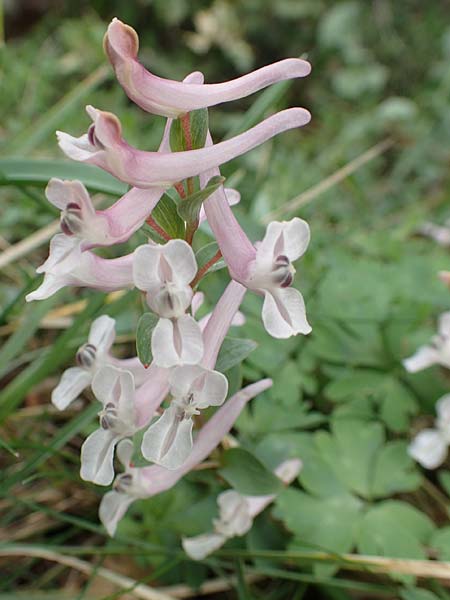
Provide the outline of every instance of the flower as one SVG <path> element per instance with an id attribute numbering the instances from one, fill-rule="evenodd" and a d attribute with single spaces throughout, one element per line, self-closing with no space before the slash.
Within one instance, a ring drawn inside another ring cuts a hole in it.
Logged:
<path id="1" fill-rule="evenodd" d="M 60 410 L 66 409 L 78 396 L 82 391 L 90 385 L 96 373 L 106 364 L 112 364 L 126 368 L 132 372 L 137 384 L 144 380 L 146 375 L 145 370 L 137 358 L 123 360 L 114 358 L 109 352 L 115 339 L 115 320 L 105 314 L 92 321 L 88 341 L 79 348 L 76 354 L 76 361 L 78 366 L 67 369 L 63 374 L 58 385 L 54 389 L 52 393 L 52 403 Z"/>
<path id="2" fill-rule="evenodd" d="M 190 306 L 193 294 L 190 284 L 197 272 L 197 266 L 193 250 L 185 241 L 177 239 L 170 241 L 164 245 L 148 244 L 141 246 L 135 250 L 133 264 L 133 279 L 137 288 L 146 292 L 147 303 L 160 318 L 153 331 L 151 343 L 155 364 L 162 367 L 170 367 L 182 364 L 196 364 L 201 360 L 204 350 L 201 329 L 193 317 L 185 314 L 186 309 Z"/>
<path id="3" fill-rule="evenodd" d="M 227 490 L 218 496 L 217 501 L 219 508 L 219 518 L 213 520 L 213 532 L 189 538 L 184 538 L 182 542 L 183 548 L 190 558 L 197 560 L 201 560 L 219 548 L 229 539 L 236 536 L 243 536 L 251 529 L 254 518 L 261 512 L 276 498 L 275 494 L 263 496 L 244 496 L 234 490 Z M 274 472 L 284 484 L 288 485 L 297 477 L 303 464 L 297 459 L 292 459 L 281 463 Z"/>
<path id="4" fill-rule="evenodd" d="M 435 421 L 436 428 L 431 428 L 425 429 L 419 432 L 412 441 L 408 448 L 408 452 L 412 458 L 424 467 L 428 469 L 434 469 L 441 465 L 445 460 L 447 455 L 448 445 L 450 442 L 450 394 L 446 394 L 437 401 L 436 406 L 437 417 Z"/>
<path id="5" fill-rule="evenodd" d="M 46 189 L 46 195 L 49 202 L 61 210 L 60 222 L 63 233 L 69 236 L 74 236 L 84 242 L 80 245 L 82 250 L 90 249 L 97 246 L 108 246 L 126 241 L 142 226 L 146 219 L 158 202 L 163 192 L 161 188 L 145 189 L 133 188 L 106 210 L 95 210 L 90 197 L 84 185 L 79 181 L 63 181 L 52 177 Z"/>
<path id="6" fill-rule="evenodd" d="M 131 458 L 133 454 L 133 444 L 130 439 L 125 439 L 118 442 L 116 455 L 126 471 L 118 476 L 114 479 L 113 489 L 105 494 L 102 499 L 99 510 L 99 517 L 109 534 L 113 536 L 119 522 L 126 512 L 133 501 L 139 498 L 145 498 L 145 488 L 140 484 L 139 475 L 140 470 L 131 466 Z"/>
<path id="7" fill-rule="evenodd" d="M 63 132 L 57 132 L 58 142 L 62 150 L 69 158 L 98 166 L 123 181 L 139 188 L 159 187 L 165 189 L 182 180 L 202 173 L 245 153 L 281 132 L 305 125 L 310 121 L 310 113 L 304 108 L 292 108 L 276 113 L 242 134 L 214 145 L 210 148 L 204 148 L 181 152 L 145 152 L 132 147 L 122 137 L 122 130 L 120 122 L 116 116 L 111 113 L 98 110 L 91 106 L 87 106 L 87 111 L 93 122 L 87 134 L 77 138 Z"/>
<path id="8" fill-rule="evenodd" d="M 264 379 L 247 386 L 234 395 L 222 406 L 216 412 L 200 430 L 187 460 L 178 469 L 170 470 L 156 464 L 148 467 L 138 468 L 135 472 L 139 479 L 139 488 L 142 493 L 139 497 L 150 498 L 171 488 L 186 474 L 208 457 L 210 453 L 214 450 L 223 438 L 230 430 L 247 402 L 267 389 L 271 387 L 272 383 L 271 379 Z M 131 500 L 121 512 L 119 518 L 111 522 L 108 532 L 113 537 L 119 520 L 125 513 L 128 507 L 135 498 L 131 496 Z M 110 500 L 105 500 L 107 493 L 103 498 L 99 509 L 101 514 L 106 514 Z M 124 498 L 119 505 L 124 506 Z"/>
<path id="9" fill-rule="evenodd" d="M 403 364 L 407 371 L 414 373 L 427 368 L 435 364 L 450 368 L 450 311 L 444 313 L 439 317 L 438 326 L 438 334 L 432 338 L 431 344 L 420 347 L 415 354 L 408 358 L 403 360 Z"/>
<path id="10" fill-rule="evenodd" d="M 206 369 L 200 366 L 181 366 L 172 370 L 169 376 L 170 393 L 172 397 L 170 405 L 156 422 L 151 425 L 144 435 L 142 445 L 142 453 L 146 459 L 161 465 L 169 469 L 177 469 L 185 462 L 191 452 L 193 444 L 192 432 L 193 428 L 193 416 L 200 414 L 200 410 L 212 406 L 220 406 L 225 400 L 228 389 L 228 383 L 226 378 L 222 373 Z"/>
<path id="11" fill-rule="evenodd" d="M 115 18 L 109 26 L 104 39 L 104 48 L 114 69 L 116 76 L 129 98 L 145 110 L 154 114 L 176 118 L 190 111 L 245 97 L 272 84 L 283 80 L 307 76 L 312 68 L 307 61 L 300 59 L 288 59 L 280 61 L 228 82 L 217 84 L 182 83 L 157 77 L 145 69 L 137 60 L 139 42 L 137 34 L 134 29 Z"/>
<path id="12" fill-rule="evenodd" d="M 101 485 L 109 485 L 114 477 L 113 459 L 115 447 L 120 440 L 132 435 L 136 432 L 137 428 L 136 424 L 137 418 L 134 402 L 134 396 L 135 388 L 132 374 L 128 371 L 108 365 L 101 368 L 95 376 L 92 382 L 92 389 L 95 396 L 104 405 L 99 414 L 100 420 L 100 428 L 93 432 L 85 441 L 81 449 L 81 466 L 80 475 L 82 479 Z"/>
<path id="13" fill-rule="evenodd" d="M 57 234 L 51 239 L 49 257 L 36 271 L 45 273 L 44 280 L 38 288 L 26 296 L 26 301 L 41 300 L 49 297 L 64 287 L 69 286 L 89 287 L 104 291 L 111 291 L 120 290 L 131 286 L 133 282 L 132 277 L 132 254 L 114 259 L 104 259 L 89 251 L 82 251 L 81 247 L 82 241 L 76 238 L 67 236 L 63 234 Z"/>

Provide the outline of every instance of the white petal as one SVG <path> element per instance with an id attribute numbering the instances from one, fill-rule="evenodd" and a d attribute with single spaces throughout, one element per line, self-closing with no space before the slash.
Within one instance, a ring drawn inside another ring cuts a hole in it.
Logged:
<path id="1" fill-rule="evenodd" d="M 192 559 L 197 560 L 202 560 L 222 546 L 226 540 L 225 536 L 215 533 L 210 533 L 204 534 L 195 537 L 185 538 L 182 539 L 182 546 L 187 555 Z"/>
<path id="2" fill-rule="evenodd" d="M 291 459 L 288 459 L 277 466 L 274 472 L 277 477 L 285 484 L 288 485 L 297 478 L 303 466 L 302 460 L 295 458 Z"/>
<path id="3" fill-rule="evenodd" d="M 450 336 L 450 311 L 448 311 L 441 314 L 438 321 L 438 328 L 439 334 L 445 337 Z"/>
<path id="4" fill-rule="evenodd" d="M 306 318 L 306 313 L 303 298 L 300 292 L 294 288 L 281 288 L 274 291 L 273 293 L 266 291 L 262 312 L 262 317 L 265 328 L 269 334 L 276 338 L 286 338 L 300 333 L 305 335 L 311 332 L 311 328 Z"/>
<path id="5" fill-rule="evenodd" d="M 175 320 L 163 319 L 162 317 L 158 322 L 152 334 L 152 353 L 155 364 L 161 367 L 168 368 L 182 364 L 196 364 L 203 358 L 203 340 L 201 331 L 197 322 L 190 315 L 185 315 Z"/>
<path id="6" fill-rule="evenodd" d="M 78 161 L 88 160 L 96 154 L 98 153 L 95 147 L 91 145 L 87 134 L 84 134 L 78 138 L 64 132 L 56 131 L 58 143 L 61 149 L 68 157 Z"/>
<path id="7" fill-rule="evenodd" d="M 55 275 L 51 273 L 46 273 L 43 281 L 39 287 L 31 293 L 27 294 L 25 298 L 26 302 L 30 302 L 36 300 L 42 300 L 50 297 L 71 282 L 71 278 L 69 276 L 61 275 Z"/>
<path id="8" fill-rule="evenodd" d="M 436 425 L 438 429 L 448 444 L 450 441 L 450 394 L 446 394 L 437 401 L 436 407 L 437 417 L 436 421 Z"/>
<path id="9" fill-rule="evenodd" d="M 129 470 L 131 461 L 134 451 L 134 446 L 132 441 L 128 438 L 120 441 L 117 446 L 116 454 L 118 459 L 121 463 L 124 466 L 125 470 Z"/>
<path id="10" fill-rule="evenodd" d="M 233 206 L 239 203 L 241 198 L 241 196 L 240 192 L 232 188 L 224 188 L 224 190 L 229 206 Z"/>
<path id="11" fill-rule="evenodd" d="M 134 498 L 122 493 L 119 493 L 115 491 L 108 491 L 103 497 L 99 509 L 99 516 L 100 520 L 112 538 L 114 535 L 118 524 L 127 511 L 129 506 L 134 500 Z"/>
<path id="12" fill-rule="evenodd" d="M 130 432 L 134 427 L 136 418 L 135 403 L 135 388 L 133 376 L 129 371 L 121 370 L 120 377 L 120 395 L 118 405 L 118 416 L 122 421 L 130 426 Z"/>
<path id="13" fill-rule="evenodd" d="M 308 224 L 303 219 L 295 218 L 288 222 L 272 222 L 268 225 L 265 236 L 257 248 L 257 263 L 261 265 L 271 265 L 276 257 L 280 255 L 284 255 L 288 257 L 291 262 L 297 259 L 305 252 L 310 240 L 310 232 Z"/>
<path id="14" fill-rule="evenodd" d="M 87 370 L 77 367 L 73 367 L 66 370 L 63 374 L 57 387 L 53 390 L 51 398 L 53 404 L 60 410 L 66 409 L 78 396 L 84 389 L 90 385 L 92 378 L 92 374 Z"/>
<path id="15" fill-rule="evenodd" d="M 121 390 L 120 378 L 122 370 L 111 365 L 105 365 L 98 370 L 93 379 L 92 384 L 92 390 L 96 398 L 104 405 L 109 402 L 112 402 L 117 405 L 119 401 Z"/>
<path id="16" fill-rule="evenodd" d="M 424 467 L 428 469 L 435 469 L 443 463 L 447 455 L 447 443 L 438 431 L 434 429 L 424 429 L 412 441 L 408 448 L 408 452 L 411 457 Z"/>
<path id="17" fill-rule="evenodd" d="M 60 268 L 67 272 L 74 270 L 79 265 L 81 254 L 81 248 L 80 250 L 81 241 L 75 237 L 66 236 L 65 234 L 57 234 L 51 239 L 50 244 L 49 256 L 45 262 L 35 270 L 39 273 L 49 271 L 54 271 Z"/>
<path id="18" fill-rule="evenodd" d="M 107 315 L 102 315 L 93 321 L 91 326 L 88 340 L 90 344 L 94 345 L 99 352 L 103 353 L 108 351 L 111 347 L 115 338 L 115 320 Z"/>
<path id="19" fill-rule="evenodd" d="M 408 358 L 403 361 L 403 365 L 408 372 L 414 373 L 427 368 L 439 362 L 439 352 L 430 346 L 422 346 L 417 350 L 415 354 Z"/>
<path id="20" fill-rule="evenodd" d="M 173 470 L 181 466 L 186 460 L 191 452 L 193 443 L 192 436 L 193 423 L 192 419 L 180 419 L 178 416 L 178 409 L 173 405 L 164 411 L 163 415 L 147 430 L 143 438 L 142 447 L 142 451 L 143 455 L 147 460 L 152 461 L 168 469 Z"/>
<path id="21" fill-rule="evenodd" d="M 194 253 L 190 245 L 183 240 L 177 239 L 167 242 L 162 248 L 162 252 L 173 272 L 173 281 L 177 282 L 180 286 L 188 285 L 194 278 L 197 272 L 197 265 Z"/>
<path id="22" fill-rule="evenodd" d="M 134 251 L 133 260 L 133 280 L 136 287 L 143 291 L 147 291 L 151 289 L 156 285 L 160 285 L 162 283 L 159 276 L 160 246 L 153 244 L 146 244 L 141 246 L 140 246 Z"/>
<path id="23" fill-rule="evenodd" d="M 119 439 L 113 432 L 100 428 L 93 432 L 84 442 L 81 449 L 81 466 L 80 475 L 83 480 L 90 481 L 99 485 L 108 485 L 114 480 L 114 470 L 113 466 L 114 450 L 115 446 Z"/>
<path id="24" fill-rule="evenodd" d="M 46 196 L 50 203 L 63 211 L 69 203 L 74 203 L 78 204 L 85 214 L 89 214 L 94 215 L 95 211 L 88 193 L 82 182 L 75 180 L 72 181 L 68 180 L 64 181 L 53 177 L 49 182 L 45 191 Z"/>
<path id="25" fill-rule="evenodd" d="M 215 527 L 217 531 L 228 537 L 237 536 L 241 536 L 248 532 L 251 528 L 253 520 L 250 514 L 249 505 L 245 497 L 234 490 L 229 490 L 220 494 L 217 500 L 220 512 L 220 519 L 214 521 Z"/>
<path id="26" fill-rule="evenodd" d="M 171 387 L 171 392 L 174 397 L 181 398 L 192 392 L 194 396 L 195 407 L 204 408 L 208 406 L 220 406 L 225 400 L 228 390 L 228 382 L 225 376 L 220 372 L 209 370 L 199 366 L 193 365 L 187 365 L 176 368 L 169 374 L 169 383 Z"/>

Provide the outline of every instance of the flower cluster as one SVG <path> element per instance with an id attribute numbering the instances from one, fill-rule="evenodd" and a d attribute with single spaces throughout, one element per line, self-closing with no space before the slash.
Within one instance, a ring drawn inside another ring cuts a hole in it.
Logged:
<path id="1" fill-rule="evenodd" d="M 234 138 L 214 144 L 207 127 L 207 108 L 249 95 L 275 82 L 308 75 L 311 66 L 302 59 L 286 59 L 234 80 L 218 84 L 204 84 L 201 72 L 190 73 L 182 82 L 163 79 L 150 73 L 138 61 L 138 36 L 133 29 L 114 18 L 103 41 L 106 53 L 127 96 L 144 110 L 168 118 L 159 151 L 142 151 L 132 146 L 123 138 L 121 123 L 115 115 L 87 106 L 87 112 L 92 122 L 86 134 L 77 137 L 58 131 L 59 148 L 71 159 L 95 165 L 131 186 L 128 192 L 108 208 L 98 211 L 81 181 L 50 180 L 46 192 L 48 201 L 61 210 L 61 232 L 51 240 L 49 257 L 37 270 L 45 275 L 40 287 L 28 295 L 27 301 L 47 298 L 65 286 L 81 286 L 110 292 L 135 287 L 143 293 L 153 325 L 147 342 L 149 363 L 135 358 L 117 359 L 111 351 L 115 335 L 115 321 L 106 315 L 101 316 L 92 323 L 88 341 L 76 353 L 77 366 L 66 370 L 52 395 L 53 404 L 62 411 L 89 385 L 102 407 L 99 413 L 99 427 L 86 439 L 81 450 L 81 478 L 102 485 L 114 485 L 101 502 L 100 517 L 111 536 L 131 503 L 138 498 L 148 498 L 172 487 L 182 476 L 206 459 L 230 430 L 246 402 L 272 385 L 270 379 L 253 383 L 227 399 L 228 379 L 215 368 L 218 352 L 231 325 L 243 323 L 239 308 L 247 289 L 263 296 L 262 321 L 268 333 L 278 339 L 311 332 L 301 292 L 292 287 L 295 271 L 293 264 L 307 249 L 310 235 L 307 223 L 297 217 L 288 222 L 271 222 L 261 242 L 253 243 L 240 226 L 231 208 L 241 198 L 236 191 L 224 188 L 219 166 L 284 131 L 308 124 L 311 115 L 303 107 L 281 111 Z M 215 548 L 232 535 L 242 535 L 251 525 L 251 519 L 271 501 L 273 497 L 245 498 L 232 491 L 219 496 L 220 518 L 215 524 Z M 211 266 L 222 257 L 232 278 L 210 315 L 198 321 L 195 317 L 203 296 L 196 287 Z M 128 241 L 146 222 L 152 230 L 152 238 L 126 256 L 110 259 L 97 255 L 95 249 Z M 213 260 L 199 266 L 193 248 L 196 230 L 206 219 L 220 249 Z M 184 234 L 174 238 L 157 221 L 154 211 L 163 198 L 175 205 L 183 223 Z M 142 456 L 153 465 L 138 467 L 133 464 L 133 438 L 140 430 Z M 280 467 L 275 473 L 288 484 L 299 471 L 298 461 Z M 115 452 L 125 471 L 117 476 L 114 470 Z M 207 422 L 202 412 L 209 407 L 217 408 Z M 245 522 L 235 524 L 234 506 Z M 185 540 L 186 549 L 196 542 Z M 165 192 L 173 187 L 170 198 Z"/>

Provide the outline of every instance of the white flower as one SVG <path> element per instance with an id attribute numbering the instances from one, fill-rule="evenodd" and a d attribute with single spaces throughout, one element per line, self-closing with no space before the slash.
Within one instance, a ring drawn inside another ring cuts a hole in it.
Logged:
<path id="1" fill-rule="evenodd" d="M 435 364 L 450 368 L 450 311 L 444 313 L 439 317 L 438 326 L 438 334 L 433 337 L 430 345 L 423 346 L 418 349 L 415 354 L 408 358 L 402 361 L 406 370 L 413 373 L 427 368 Z"/>
<path id="2" fill-rule="evenodd" d="M 92 390 L 99 401 L 103 404 L 103 408 L 99 414 L 101 427 L 92 433 L 83 444 L 81 451 L 81 468 L 80 475 L 82 479 L 102 485 L 109 485 L 114 477 L 113 461 L 115 445 L 122 439 L 134 434 L 137 429 L 136 424 L 136 411 L 134 403 L 134 382 L 132 373 L 109 365 L 99 369 L 92 382 Z"/>
<path id="3" fill-rule="evenodd" d="M 441 432 L 435 429 L 424 429 L 414 438 L 408 448 L 409 455 L 421 465 L 425 468 L 430 469 L 435 469 L 443 463 L 447 455 L 447 443 Z"/>
<path id="4" fill-rule="evenodd" d="M 245 284 L 249 288 L 265 294 L 262 315 L 264 325 L 269 334 L 277 338 L 286 338 L 299 333 L 308 334 L 311 328 L 306 318 L 304 301 L 300 292 L 296 289 L 290 287 L 293 281 L 295 270 L 292 263 L 306 252 L 310 237 L 310 232 L 308 224 L 299 218 L 295 218 L 288 222 L 273 222 L 269 224 L 264 239 L 257 246 L 256 257 L 250 268 L 250 274 Z"/>
<path id="5" fill-rule="evenodd" d="M 108 492 L 103 497 L 99 509 L 99 518 L 107 530 L 110 536 L 114 535 L 118 524 L 127 511 L 131 503 L 135 500 L 146 496 L 145 488 L 141 485 L 139 477 L 139 469 L 135 468 L 131 466 L 131 459 L 133 452 L 133 443 L 128 438 L 119 442 L 116 453 L 119 460 L 126 471 L 116 477 L 113 484 L 113 490 Z"/>
<path id="6" fill-rule="evenodd" d="M 145 370 L 138 359 L 119 360 L 112 357 L 109 352 L 115 339 L 115 320 L 105 314 L 93 321 L 87 342 L 80 347 L 75 355 L 78 366 L 67 369 L 63 374 L 59 383 L 52 393 L 52 403 L 60 410 L 66 409 L 79 394 L 90 385 L 94 376 L 100 368 L 107 364 L 126 365 L 127 370 L 131 370 L 138 384 L 145 378 Z"/>
<path id="7" fill-rule="evenodd" d="M 188 457 L 192 449 L 193 443 L 192 433 L 193 427 L 193 416 L 199 414 L 201 409 L 211 406 L 220 406 L 225 400 L 228 389 L 228 382 L 224 375 L 216 371 L 212 371 L 199 366 L 183 366 L 173 369 L 169 376 L 170 393 L 173 397 L 170 405 L 159 419 L 149 427 L 144 436 L 142 446 L 142 452 L 145 458 L 169 469 L 176 469 L 182 465 Z"/>
<path id="8" fill-rule="evenodd" d="M 243 536 L 251 529 L 254 518 L 266 508 L 275 498 L 274 494 L 263 496 L 244 496 L 233 490 L 229 490 L 220 494 L 217 499 L 219 510 L 219 518 L 213 520 L 213 532 L 208 533 L 182 540 L 182 545 L 187 555 L 195 560 L 201 560 L 219 548 L 229 539 L 236 536 Z M 280 464 L 274 471 L 275 475 L 286 485 L 290 484 L 298 475 L 302 467 L 302 462 L 298 459 L 290 459 Z"/>
<path id="9" fill-rule="evenodd" d="M 151 344 L 154 362 L 159 366 L 167 368 L 183 364 L 197 364 L 203 356 L 203 341 L 200 327 L 192 316 L 185 314 L 186 309 L 190 306 L 193 294 L 190 284 L 197 272 L 197 266 L 193 250 L 184 240 L 170 240 L 166 245 L 147 244 L 136 249 L 133 262 L 133 276 L 136 287 L 141 290 L 147 292 L 146 297 L 149 306 L 160 318 L 153 332 Z"/>

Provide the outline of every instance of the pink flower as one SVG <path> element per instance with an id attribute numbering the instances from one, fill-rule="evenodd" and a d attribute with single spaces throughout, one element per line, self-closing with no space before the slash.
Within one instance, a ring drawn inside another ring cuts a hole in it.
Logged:
<path id="1" fill-rule="evenodd" d="M 273 115 L 249 130 L 235 137 L 206 148 L 182 152 L 145 152 L 130 146 L 122 137 L 121 124 L 115 115 L 87 106 L 87 111 L 93 122 L 87 134 L 77 138 L 62 132 L 56 132 L 60 147 L 68 157 L 78 161 L 90 163 L 100 167 L 126 183 L 141 188 L 156 187 L 167 188 L 184 179 L 202 173 L 245 153 L 278 134 L 284 131 L 305 125 L 310 121 L 310 113 L 304 108 L 291 108 Z"/>
<path id="2" fill-rule="evenodd" d="M 132 254 L 114 259 L 104 259 L 89 251 L 83 252 L 81 248 L 82 241 L 62 234 L 56 234 L 50 242 L 50 253 L 48 259 L 37 269 L 38 273 L 46 273 L 43 282 L 37 289 L 26 296 L 26 301 L 41 300 L 49 297 L 64 287 L 69 286 L 76 286 L 93 288 L 104 291 L 114 291 L 133 286 L 132 271 Z"/>
<path id="3" fill-rule="evenodd" d="M 118 79 L 128 97 L 146 111 L 163 116 L 176 117 L 193 110 L 207 107 L 245 97 L 272 84 L 283 80 L 307 76 L 312 68 L 307 61 L 300 59 L 288 59 L 280 61 L 228 82 L 202 85 L 196 82 L 188 83 L 164 79 L 154 75 L 145 69 L 137 60 L 139 41 L 135 30 L 117 19 L 113 19 L 104 38 L 104 47 Z"/>

